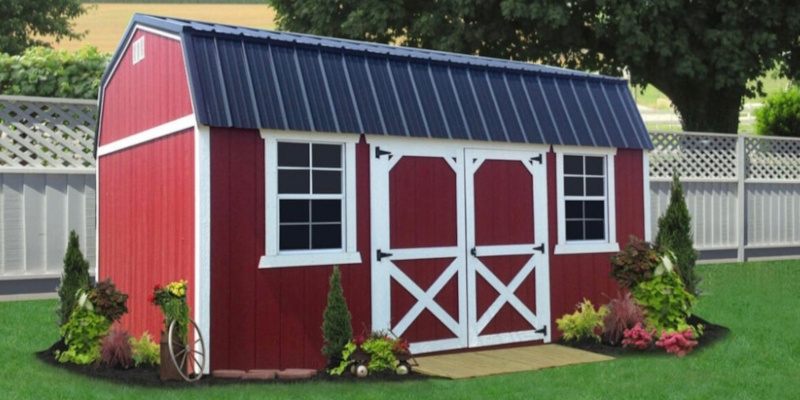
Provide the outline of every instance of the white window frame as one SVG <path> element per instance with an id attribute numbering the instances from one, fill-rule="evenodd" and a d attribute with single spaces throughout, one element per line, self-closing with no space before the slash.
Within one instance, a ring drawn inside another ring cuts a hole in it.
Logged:
<path id="1" fill-rule="evenodd" d="M 615 164 L 616 148 L 601 148 L 554 146 L 553 148 L 556 155 L 556 172 L 557 212 L 558 240 L 554 250 L 554 254 L 573 254 L 619 252 L 619 246 L 616 236 L 616 215 Z M 606 240 L 597 240 L 567 241 L 566 236 L 565 200 L 564 189 L 564 155 L 583 156 L 601 156 L 605 158 L 606 202 Z"/>
<path id="2" fill-rule="evenodd" d="M 265 159 L 266 247 L 266 254 L 260 258 L 259 268 L 273 268 L 321 265 L 337 265 L 361 263 L 361 256 L 357 250 L 356 235 L 356 151 L 355 146 L 361 135 L 274 131 L 261 130 L 261 135 L 265 142 Z M 279 247 L 278 176 L 278 156 L 277 145 L 279 141 L 285 141 L 316 144 L 335 144 L 344 146 L 343 164 L 344 168 L 344 203 L 342 249 L 302 250 L 280 251 Z"/>

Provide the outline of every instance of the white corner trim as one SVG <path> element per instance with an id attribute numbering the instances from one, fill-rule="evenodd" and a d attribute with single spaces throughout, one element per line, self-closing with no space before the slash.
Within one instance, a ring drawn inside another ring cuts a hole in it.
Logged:
<path id="1" fill-rule="evenodd" d="M 158 126 L 146 130 L 118 140 L 99 147 L 97 153 L 98 158 L 109 154 L 145 143 L 171 134 L 195 127 L 196 121 L 194 113 L 185 116 Z"/>
<path id="2" fill-rule="evenodd" d="M 613 242 L 611 243 L 594 243 L 557 244 L 554 250 L 554 254 L 573 254 L 596 253 L 615 253 L 620 251 L 619 243 Z"/>
<path id="3" fill-rule="evenodd" d="M 649 151 L 643 149 L 642 154 L 643 183 L 644 219 L 644 240 L 649 242 L 652 241 L 651 201 L 649 166 Z"/>
<path id="4" fill-rule="evenodd" d="M 360 264 L 362 260 L 359 252 L 308 252 L 310 253 L 292 254 L 281 254 L 270 256 L 262 256 L 259 262 L 259 267 L 264 269 L 275 268 L 310 266 L 333 265 Z"/>
<path id="5" fill-rule="evenodd" d="M 194 159 L 195 177 L 194 199 L 195 215 L 194 237 L 195 241 L 194 284 L 194 318 L 203 336 L 206 345 L 205 354 L 206 360 L 204 374 L 208 374 L 211 356 L 210 311 L 211 290 L 210 285 L 211 276 L 210 257 L 210 214 L 210 129 L 206 126 L 195 126 L 195 155 Z"/>

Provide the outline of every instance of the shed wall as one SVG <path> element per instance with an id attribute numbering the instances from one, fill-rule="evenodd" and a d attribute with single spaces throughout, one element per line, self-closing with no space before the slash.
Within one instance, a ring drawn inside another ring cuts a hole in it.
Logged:
<path id="1" fill-rule="evenodd" d="M 551 152 L 548 156 L 548 192 L 549 198 L 550 244 L 551 324 L 553 331 L 553 340 L 557 340 L 562 333 L 557 330 L 555 320 L 566 314 L 574 312 L 575 306 L 585 298 L 597 306 L 606 303 L 617 295 L 619 288 L 615 280 L 610 277 L 611 266 L 609 258 L 613 253 L 558 255 L 553 254 L 558 235 L 557 229 L 556 192 L 556 165 L 555 154 Z M 615 161 L 616 213 L 616 235 L 621 250 L 629 240 L 630 234 L 640 238 L 644 238 L 644 201 L 642 159 L 643 151 L 635 150 L 618 149 Z"/>
<path id="2" fill-rule="evenodd" d="M 100 145 L 104 145 L 193 113 L 183 56 L 180 41 L 144 31 L 139 30 L 134 33 L 131 43 L 143 37 L 145 41 L 145 57 L 136 64 L 132 64 L 132 46 L 129 44 L 113 74 L 108 81 L 103 99 L 102 110 Z"/>
<path id="3" fill-rule="evenodd" d="M 136 336 L 147 330 L 157 339 L 163 325 L 161 311 L 147 301 L 156 283 L 162 285 L 181 279 L 189 281 L 189 306 L 193 310 L 194 253 L 194 131 L 189 129 L 134 147 L 100 157 L 98 170 L 99 210 L 99 279 L 111 278 L 119 290 L 130 295 L 127 304 L 129 311 L 122 319 L 123 326 Z"/>
<path id="4" fill-rule="evenodd" d="M 298 367 L 321 368 L 325 366 L 325 360 L 320 351 L 323 345 L 321 336 L 322 314 L 327 301 L 328 283 L 332 266 L 258 269 L 259 259 L 265 252 L 265 177 L 264 142 L 258 131 L 217 128 L 211 128 L 211 334 L 211 369 L 287 368 Z M 357 223 L 358 249 L 366 263 L 342 266 L 342 284 L 352 316 L 353 330 L 358 333 L 365 326 L 370 326 L 370 280 L 369 267 L 366 261 L 369 257 L 369 148 L 363 141 L 357 145 Z"/>

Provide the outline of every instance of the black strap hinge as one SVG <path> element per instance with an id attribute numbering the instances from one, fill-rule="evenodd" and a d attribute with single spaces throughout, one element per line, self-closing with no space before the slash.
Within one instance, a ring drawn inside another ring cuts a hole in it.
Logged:
<path id="1" fill-rule="evenodd" d="M 477 255 L 477 251 L 476 247 L 474 247 L 470 250 L 470 254 L 474 257 L 478 257 Z"/>
<path id="2" fill-rule="evenodd" d="M 379 248 L 376 252 L 376 257 L 378 262 L 379 262 L 383 259 L 382 258 L 394 256 L 393 255 L 392 253 L 383 253 Z"/>
<path id="3" fill-rule="evenodd" d="M 376 146 L 375 151 L 375 158 L 379 158 L 384 155 L 391 155 L 392 153 L 388 151 L 384 150 L 381 150 L 380 147 Z"/>
<path id="4" fill-rule="evenodd" d="M 532 162 L 537 162 L 540 164 L 542 164 L 543 161 L 542 154 L 540 154 L 534 157 L 531 157 L 530 160 Z"/>
<path id="5" fill-rule="evenodd" d="M 542 334 L 546 336 L 547 334 L 547 327 L 546 324 L 543 328 L 536 330 L 535 329 L 535 333 Z"/>
<path id="6" fill-rule="evenodd" d="M 545 249 L 544 243 L 543 243 L 538 246 L 533 247 L 533 250 L 541 252 L 543 255 L 545 251 Z"/>

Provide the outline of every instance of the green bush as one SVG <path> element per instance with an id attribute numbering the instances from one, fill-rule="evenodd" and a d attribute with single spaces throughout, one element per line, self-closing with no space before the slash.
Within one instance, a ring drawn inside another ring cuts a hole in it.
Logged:
<path id="1" fill-rule="evenodd" d="M 602 305 L 597 311 L 589 300 L 585 299 L 576 306 L 577 311 L 572 314 L 566 314 L 561 318 L 556 320 L 558 327 L 563 333 L 563 339 L 566 341 L 578 341 L 586 339 L 591 339 L 600 342 L 600 337 L 597 332 L 603 330 L 603 320 L 608 312 L 608 308 Z"/>
<path id="2" fill-rule="evenodd" d="M 648 325 L 654 327 L 658 333 L 663 331 L 672 332 L 681 332 L 692 327 L 686 323 L 697 298 L 685 289 L 682 281 L 676 272 L 669 255 L 662 257 L 663 262 L 656 269 L 654 276 L 651 280 L 642 282 L 633 289 L 632 293 L 637 303 L 643 307 Z"/>
<path id="3" fill-rule="evenodd" d="M 98 95 L 100 80 L 110 59 L 110 55 L 106 53 L 100 53 L 95 46 L 85 46 L 71 54 L 65 51 L 60 51 L 45 47 L 30 47 L 21 55 L 15 56 L 0 53 L 0 94 L 13 95 L 92 99 L 96 99 Z"/>
<path id="4" fill-rule="evenodd" d="M 698 294 L 698 284 L 701 278 L 695 274 L 695 267 L 698 255 L 695 249 L 691 229 L 691 218 L 685 201 L 682 187 L 677 172 L 674 172 L 669 205 L 665 212 L 658 220 L 658 232 L 655 243 L 662 249 L 670 249 L 674 255 L 677 266 L 677 273 L 685 285 L 688 292 L 694 295 Z"/>
<path id="5" fill-rule="evenodd" d="M 780 136 L 789 137 L 800 137 L 800 88 L 792 87 L 785 91 L 776 93 L 768 96 L 763 106 L 755 110 L 756 124 L 756 133 L 760 135 Z"/>
<path id="6" fill-rule="evenodd" d="M 128 312 L 126 302 L 129 296 L 116 289 L 116 287 L 111 281 L 111 277 L 106 280 L 99 282 L 90 288 L 88 292 L 88 298 L 95 307 L 95 312 L 107 318 L 110 322 L 119 321 L 124 314 Z"/>
<path id="7" fill-rule="evenodd" d="M 80 296 L 79 303 L 68 322 L 62 326 L 60 332 L 68 347 L 66 351 L 56 353 L 57 360 L 63 363 L 68 362 L 79 364 L 90 364 L 100 359 L 101 340 L 108 332 L 111 325 L 107 318 L 94 312 L 91 304 L 83 292 Z"/>
<path id="8" fill-rule="evenodd" d="M 322 326 L 324 345 L 322 349 L 322 354 L 328 358 L 331 365 L 337 365 L 345 345 L 349 342 L 352 336 L 351 317 L 343 292 L 341 284 L 341 275 L 338 266 L 334 266 L 330 281 L 330 287 L 327 299 L 327 305 L 323 314 L 323 324 Z"/>
<path id="9" fill-rule="evenodd" d="M 642 240 L 632 235 L 625 249 L 610 258 L 612 266 L 611 275 L 620 285 L 620 286 L 629 290 L 635 287 L 640 283 L 648 280 L 652 278 L 654 269 L 660 263 L 660 256 L 658 252 L 651 243 Z"/>
<path id="10" fill-rule="evenodd" d="M 160 365 L 160 345 L 153 342 L 152 337 L 148 332 L 143 332 L 139 339 L 132 337 L 129 340 L 131 346 L 133 359 L 136 367 L 143 365 Z"/>
<path id="11" fill-rule="evenodd" d="M 89 264 L 80 250 L 79 238 L 73 229 L 69 236 L 66 253 L 63 260 L 64 270 L 62 274 L 60 286 L 57 289 L 60 300 L 60 305 L 56 312 L 59 317 L 59 326 L 63 326 L 69 319 L 75 304 L 76 296 L 79 290 L 88 288 L 90 284 L 90 280 L 88 270 Z"/>

